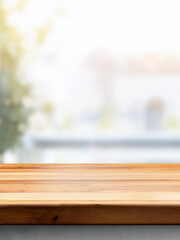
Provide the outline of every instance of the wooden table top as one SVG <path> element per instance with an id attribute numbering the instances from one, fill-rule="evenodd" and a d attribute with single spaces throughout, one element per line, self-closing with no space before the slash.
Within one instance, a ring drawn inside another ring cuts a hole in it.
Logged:
<path id="1" fill-rule="evenodd" d="M 0 167 L 0 224 L 180 224 L 180 164 L 2 164 Z"/>

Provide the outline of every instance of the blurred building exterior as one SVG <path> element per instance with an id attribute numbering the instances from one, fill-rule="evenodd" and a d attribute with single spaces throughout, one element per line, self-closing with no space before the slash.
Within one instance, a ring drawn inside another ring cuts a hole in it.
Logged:
<path id="1" fill-rule="evenodd" d="M 178 30 L 180 18 L 179 11 L 180 3 L 174 3 L 170 1 L 154 3 L 150 1 L 143 3 L 136 1 L 132 5 L 133 12 L 126 1 L 105 1 L 105 3 L 89 1 L 60 1 L 56 0 L 43 2 L 34 0 L 18 1 L 18 12 L 12 14 L 8 19 L 8 24 L 28 40 L 24 45 L 24 56 L 21 67 L 23 71 L 24 81 L 32 85 L 32 98 L 25 103 L 36 108 L 28 119 L 29 126 L 22 139 L 22 144 L 18 149 L 6 154 L 7 162 L 15 156 L 13 161 L 27 162 L 42 158 L 42 162 L 47 162 L 50 155 L 58 162 L 70 161 L 77 154 L 79 161 L 91 161 L 106 162 L 139 161 L 162 161 L 163 157 L 167 162 L 172 156 L 173 161 L 180 161 L 180 154 L 176 149 L 167 153 L 164 149 L 155 151 L 153 141 L 158 140 L 158 146 L 163 145 L 165 149 L 164 140 L 171 146 L 179 146 L 180 130 L 180 42 L 180 34 Z M 6 2 L 8 8 L 13 12 L 14 6 L 12 1 L 8 0 Z M 109 154 L 105 150 L 104 139 L 109 147 Z M 70 146 L 72 152 L 67 151 L 63 144 Z M 170 8 L 173 14 L 167 19 Z M 133 155 L 132 144 L 134 148 L 134 160 L 132 160 Z M 84 151 L 88 147 L 88 157 Z M 76 145 L 75 151 L 71 148 Z M 91 149 L 94 145 L 97 149 Z M 148 141 L 147 145 L 142 143 Z M 161 18 L 158 17 L 161 11 Z M 52 145 L 56 150 L 51 149 Z M 18 58 L 17 54 L 13 58 Z M 38 140 L 42 144 L 37 144 Z"/>

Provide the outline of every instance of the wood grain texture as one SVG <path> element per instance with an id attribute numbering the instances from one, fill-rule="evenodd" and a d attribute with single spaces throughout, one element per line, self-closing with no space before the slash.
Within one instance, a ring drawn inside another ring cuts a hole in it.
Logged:
<path id="1" fill-rule="evenodd" d="M 0 224 L 180 224 L 180 164 L 2 164 L 0 167 Z"/>

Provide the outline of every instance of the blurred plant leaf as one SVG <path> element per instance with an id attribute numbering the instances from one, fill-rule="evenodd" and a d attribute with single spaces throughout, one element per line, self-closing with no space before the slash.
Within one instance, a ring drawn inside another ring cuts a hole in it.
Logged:
<path id="1" fill-rule="evenodd" d="M 20 0 L 16 7 L 15 6 L 15 10 L 20 11 L 22 11 L 26 5 L 27 4 L 27 0 Z"/>
<path id="2" fill-rule="evenodd" d="M 36 41 L 38 45 L 39 45 L 43 44 L 49 33 L 52 28 L 52 22 L 48 21 L 45 25 L 46 26 L 40 27 L 42 28 L 37 29 L 37 37 Z"/>

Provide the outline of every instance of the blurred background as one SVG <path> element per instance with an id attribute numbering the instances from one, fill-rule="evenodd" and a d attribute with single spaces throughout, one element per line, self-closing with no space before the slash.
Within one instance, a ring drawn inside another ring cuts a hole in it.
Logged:
<path id="1" fill-rule="evenodd" d="M 180 15 L 180 1 L 126 0 L 99 0 L 95 1 L 65 0 L 0 0 L 0 159 L 1 163 L 121 163 L 180 162 L 180 33 L 179 29 Z"/>

